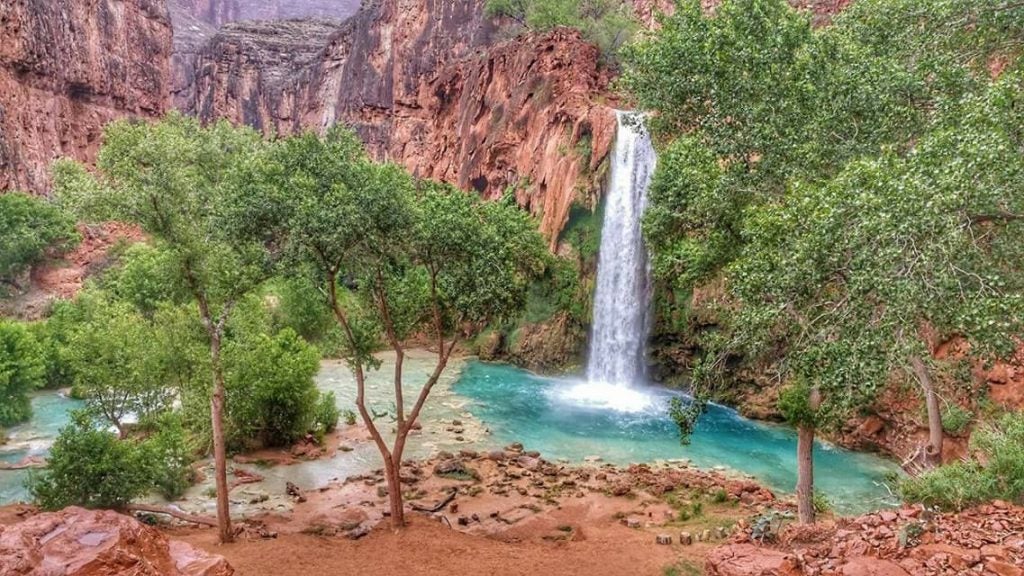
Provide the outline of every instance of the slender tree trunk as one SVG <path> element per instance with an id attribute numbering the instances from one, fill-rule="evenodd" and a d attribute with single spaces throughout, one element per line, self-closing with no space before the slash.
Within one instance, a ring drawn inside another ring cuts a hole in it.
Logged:
<path id="1" fill-rule="evenodd" d="M 798 519 L 801 524 L 813 524 L 815 520 L 815 513 L 813 501 L 813 449 L 815 430 L 812 425 L 800 425 L 797 430 L 798 434 L 797 452 L 798 476 L 796 490 L 798 509 Z"/>
<path id="2" fill-rule="evenodd" d="M 232 542 L 234 537 L 231 521 L 228 495 L 229 489 L 227 478 L 226 449 L 223 426 L 223 415 L 225 400 L 225 384 L 221 360 L 221 337 L 220 330 L 214 330 L 211 336 L 211 360 L 214 390 L 211 399 L 211 414 L 215 469 L 215 481 L 217 497 L 217 518 L 220 541 L 224 543 Z"/>
<path id="3" fill-rule="evenodd" d="M 941 464 L 942 451 L 944 440 L 944 433 L 941 420 L 941 412 L 938 395 L 935 390 L 927 366 L 919 356 L 912 356 L 910 360 L 911 366 L 924 394 L 928 418 L 929 440 L 925 450 L 926 463 L 930 468 Z"/>

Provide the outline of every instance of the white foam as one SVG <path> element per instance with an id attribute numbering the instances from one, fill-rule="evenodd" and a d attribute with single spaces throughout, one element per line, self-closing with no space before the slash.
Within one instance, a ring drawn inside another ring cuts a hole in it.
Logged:
<path id="1" fill-rule="evenodd" d="M 560 403 L 589 408 L 614 410 L 619 412 L 638 413 L 650 411 L 658 406 L 656 399 L 650 394 L 640 389 L 628 385 L 603 382 L 591 382 L 587 381 L 551 387 L 550 393 L 553 400 Z"/>

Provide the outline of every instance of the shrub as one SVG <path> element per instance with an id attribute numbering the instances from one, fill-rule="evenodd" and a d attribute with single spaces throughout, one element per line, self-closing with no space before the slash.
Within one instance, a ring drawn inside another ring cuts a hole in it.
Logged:
<path id="1" fill-rule="evenodd" d="M 47 469 L 30 477 L 28 487 L 36 503 L 43 509 L 54 510 L 73 505 L 89 508 L 122 508 L 132 500 L 146 493 L 152 487 L 153 467 L 146 452 L 133 442 L 118 440 L 116 436 L 102 429 L 84 412 L 76 412 L 69 425 L 62 429 L 50 452 Z"/>
<path id="2" fill-rule="evenodd" d="M 225 357 L 228 392 L 228 410 L 230 430 L 229 442 L 238 449 L 247 439 L 255 439 L 265 446 L 285 446 L 295 441 L 312 429 L 317 405 L 318 393 L 313 379 L 319 368 L 319 351 L 304 341 L 292 329 L 285 329 L 275 335 L 260 334 L 232 344 Z"/>
<path id="3" fill-rule="evenodd" d="M 823 514 L 832 510 L 832 502 L 827 498 L 823 492 L 815 490 L 812 494 L 812 501 L 814 510 L 818 514 Z"/>
<path id="4" fill-rule="evenodd" d="M 342 413 L 346 425 L 351 426 L 356 424 L 356 414 L 353 410 L 349 409 L 345 409 Z"/>
<path id="5" fill-rule="evenodd" d="M 340 415 L 340 412 L 336 404 L 336 398 L 333 392 L 320 393 L 314 413 L 314 419 L 313 430 L 319 432 L 328 433 L 332 432 L 336 429 Z"/>
<path id="6" fill-rule="evenodd" d="M 191 466 L 193 452 L 190 448 L 189 441 L 180 416 L 176 413 L 166 413 L 144 423 L 145 427 L 152 429 L 153 433 L 142 445 L 146 457 L 153 467 L 152 480 L 153 487 L 167 500 L 175 500 L 181 497 L 194 480 L 194 472 Z"/>
<path id="7" fill-rule="evenodd" d="M 45 359 L 36 339 L 23 324 L 0 321 L 0 426 L 8 426 L 22 422 L 31 417 L 31 406 L 28 393 L 44 385 L 46 370 Z"/>
<path id="8" fill-rule="evenodd" d="M 969 426 L 973 418 L 973 414 L 969 411 L 955 404 L 950 404 L 942 413 L 941 418 L 942 428 L 948 433 L 954 435 L 959 435 Z"/>
<path id="9" fill-rule="evenodd" d="M 1008 413 L 993 423 L 985 425 L 976 430 L 971 440 L 971 449 L 974 455 L 971 459 L 940 467 L 904 481 L 899 486 L 900 494 L 906 501 L 920 503 L 945 509 L 958 510 L 970 505 L 995 499 L 1000 499 L 1018 502 L 1024 501 L 1024 413 Z"/>
<path id="10" fill-rule="evenodd" d="M 8 284 L 19 290 L 18 277 L 33 265 L 41 261 L 45 256 L 48 249 L 62 251 L 72 248 L 79 238 L 72 220 L 56 206 L 45 199 L 20 193 L 0 194 L 0 284 Z"/>

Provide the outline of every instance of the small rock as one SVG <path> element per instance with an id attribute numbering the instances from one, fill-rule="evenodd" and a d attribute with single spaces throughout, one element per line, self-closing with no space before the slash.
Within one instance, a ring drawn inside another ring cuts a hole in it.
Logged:
<path id="1" fill-rule="evenodd" d="M 656 536 L 656 544 L 663 545 L 671 545 L 672 541 L 672 536 L 665 534 L 660 534 Z"/>
<path id="2" fill-rule="evenodd" d="M 679 536 L 679 543 L 683 545 L 691 545 L 693 542 L 693 538 L 690 532 L 681 532 Z"/>

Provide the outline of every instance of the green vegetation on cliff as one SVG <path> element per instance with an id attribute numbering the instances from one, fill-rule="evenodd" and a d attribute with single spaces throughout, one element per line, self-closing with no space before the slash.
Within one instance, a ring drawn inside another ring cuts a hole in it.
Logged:
<path id="1" fill-rule="evenodd" d="M 514 24 L 514 29 L 543 32 L 560 26 L 575 28 L 588 40 L 598 46 L 606 62 L 614 65 L 619 49 L 639 30 L 639 24 L 634 16 L 632 6 L 619 0 L 486 0 L 485 9 L 488 16 L 504 18 Z"/>
<path id="2" fill-rule="evenodd" d="M 45 199 L 14 192 L 0 194 L 0 291 L 10 287 L 17 291 L 23 289 L 21 277 L 33 265 L 41 262 L 48 253 L 58 255 L 73 247 L 79 240 L 73 220 L 58 207 Z"/>

